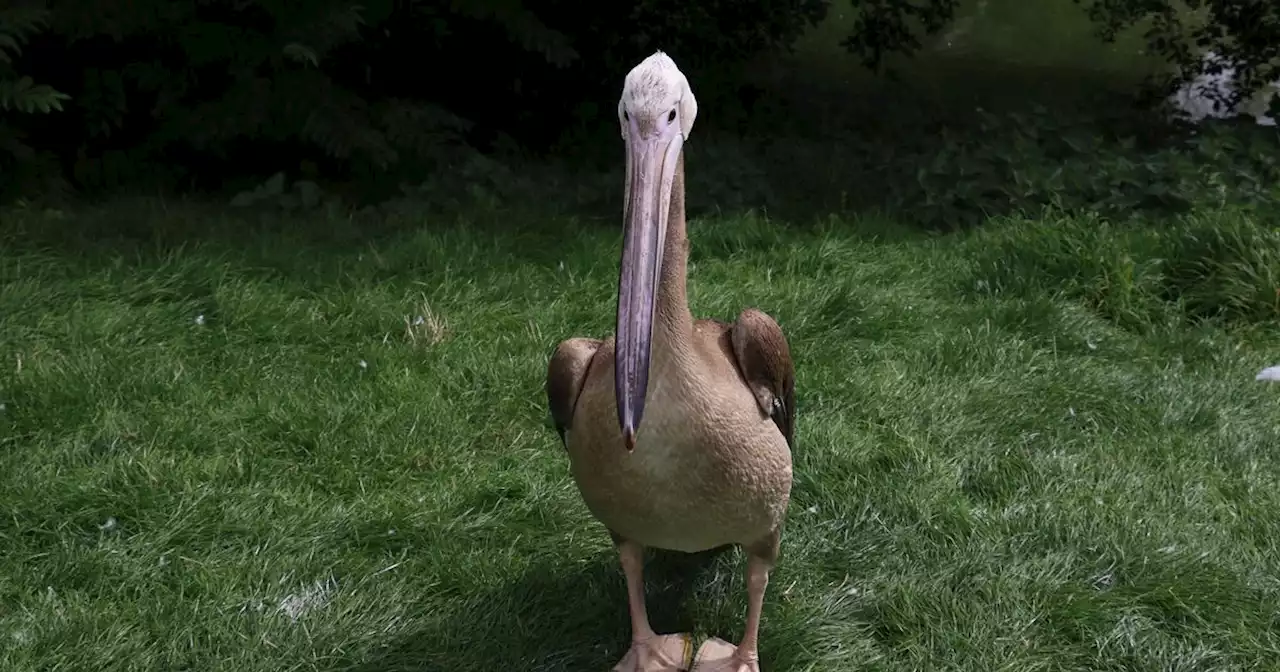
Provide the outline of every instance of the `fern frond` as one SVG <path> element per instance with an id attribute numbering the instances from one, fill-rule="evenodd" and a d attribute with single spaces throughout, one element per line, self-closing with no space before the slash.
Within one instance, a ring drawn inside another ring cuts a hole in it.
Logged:
<path id="1" fill-rule="evenodd" d="M 304 44 L 292 42 L 285 45 L 282 50 L 283 55 L 292 60 L 301 64 L 317 67 L 319 66 L 319 56 L 314 49 Z"/>
<path id="2" fill-rule="evenodd" d="M 365 25 L 362 6 L 340 2 L 333 6 L 322 9 L 309 18 L 277 17 L 277 21 L 291 28 L 282 35 L 286 42 L 281 53 L 290 60 L 318 68 L 322 56 L 336 47 L 359 39 L 361 27 Z"/>
<path id="3" fill-rule="evenodd" d="M 327 51 L 338 45 L 357 39 L 361 29 L 365 24 L 362 13 L 364 9 L 358 5 L 339 5 L 321 13 L 312 21 L 302 25 L 310 42 L 316 45 L 320 51 Z"/>
<path id="4" fill-rule="evenodd" d="M 0 10 L 0 32 L 16 36 L 20 39 L 25 39 L 49 26 L 50 12 L 42 3 L 33 3 L 26 6 L 12 7 Z"/>
<path id="5" fill-rule="evenodd" d="M 16 36 L 0 32 L 0 63 L 11 64 L 13 56 L 21 55 L 21 45 Z"/>
<path id="6" fill-rule="evenodd" d="M 277 90 L 275 99 L 284 103 L 276 112 L 274 128 L 281 129 L 282 137 L 299 134 L 301 138 L 322 149 L 333 158 L 366 160 L 381 169 L 398 160 L 398 152 L 392 147 L 384 133 L 374 124 L 368 103 L 354 93 L 334 84 L 329 78 L 313 70 L 280 73 L 276 81 Z"/>
<path id="7" fill-rule="evenodd" d="M 0 10 L 0 62 L 12 63 L 13 58 L 21 54 L 21 46 L 33 35 L 47 27 L 50 14 L 41 4 L 22 7 L 13 7 Z"/>
<path id="8" fill-rule="evenodd" d="M 63 111 L 62 101 L 69 100 L 70 96 L 55 90 L 47 85 L 36 85 L 30 77 L 22 77 L 16 80 L 0 80 L 0 110 L 7 111 L 14 110 L 24 113 L 48 113 L 52 111 Z"/>

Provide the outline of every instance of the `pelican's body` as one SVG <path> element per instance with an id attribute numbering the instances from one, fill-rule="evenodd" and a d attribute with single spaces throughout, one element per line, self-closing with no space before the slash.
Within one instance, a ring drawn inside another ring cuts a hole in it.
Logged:
<path id="1" fill-rule="evenodd" d="M 737 370 L 728 325 L 702 320 L 691 326 L 685 352 L 674 351 L 661 342 L 655 343 L 647 409 L 632 454 L 620 449 L 624 440 L 615 420 L 613 340 L 605 341 L 595 353 L 575 410 L 575 423 L 566 438 L 572 473 L 588 508 L 612 533 L 646 546 L 694 553 L 728 544 L 754 544 L 782 525 L 791 486 L 791 457 L 788 443 L 777 425 L 763 412 Z"/>
<path id="2" fill-rule="evenodd" d="M 607 528 L 617 545 L 627 580 L 633 632 L 632 647 L 614 669 L 619 672 L 685 670 L 692 661 L 696 670 L 758 671 L 757 633 L 768 572 L 777 559 L 781 530 L 791 488 L 795 377 L 786 338 L 772 318 L 755 309 L 746 309 L 733 324 L 693 319 L 687 304 L 683 145 L 698 110 L 687 82 L 670 58 L 659 52 L 639 64 L 627 77 L 618 113 L 627 152 L 625 228 L 619 292 L 617 335 L 608 339 L 572 338 L 559 344 L 548 366 L 547 393 L 552 417 L 569 456 L 572 475 L 590 512 Z M 717 639 L 705 643 L 694 662 L 687 635 L 656 635 L 648 625 L 641 577 L 644 546 L 694 553 L 728 544 L 742 545 L 748 552 L 749 609 L 745 634 L 737 648 Z"/>

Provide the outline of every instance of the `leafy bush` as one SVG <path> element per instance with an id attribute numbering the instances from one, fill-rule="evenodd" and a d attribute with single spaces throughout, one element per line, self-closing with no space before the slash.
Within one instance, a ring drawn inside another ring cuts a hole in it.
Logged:
<path id="1" fill-rule="evenodd" d="M 853 7 L 858 13 L 853 32 L 842 40 L 841 44 L 869 67 L 878 68 L 883 64 L 885 56 L 892 53 L 911 54 L 922 48 L 921 35 L 932 35 L 947 26 L 953 20 L 960 0 L 927 0 L 923 2 L 912 0 L 851 0 Z"/>
<path id="2" fill-rule="evenodd" d="M 1124 32 L 1140 27 L 1151 52 L 1174 67 L 1168 72 L 1149 77 L 1149 93 L 1163 97 L 1201 73 L 1215 74 L 1228 67 L 1234 68 L 1238 88 L 1218 102 L 1227 107 L 1280 79 L 1280 4 L 1267 0 L 1071 0 L 1084 8 L 1104 41 L 1113 42 Z M 858 15 L 853 32 L 841 43 L 870 67 L 880 67 L 888 53 L 912 54 L 922 48 L 921 36 L 939 32 L 952 22 L 960 3 L 956 0 L 850 0 Z M 1202 58 L 1210 51 L 1220 58 L 1208 62 Z"/>
<path id="3" fill-rule="evenodd" d="M 1079 115 L 1041 106 L 1026 112 L 978 112 L 971 124 L 957 123 L 941 128 L 937 136 L 914 144 L 885 162 L 892 170 L 882 178 L 915 187 L 889 191 L 891 208 L 908 213 L 932 228 L 954 229 L 982 221 L 985 217 L 1016 211 L 1038 211 L 1047 206 L 1068 212 L 1091 213 L 1110 219 L 1124 219 L 1136 213 L 1171 215 L 1188 211 L 1192 204 L 1221 204 L 1280 203 L 1280 139 L 1269 129 L 1218 125 L 1193 134 L 1179 128 L 1151 123 L 1142 128 L 1133 124 L 1142 117 Z"/>
<path id="4" fill-rule="evenodd" d="M 750 58 L 786 47 L 824 16 L 831 0 L 712 0 L 701 3 L 649 0 L 628 4 L 543 0 L 369 0 L 358 5 L 344 0 L 289 3 L 272 0 L 64 0 L 50 13 L 38 2 L 0 15 L 0 161 L 41 159 L 45 174 L 66 175 L 79 187 L 108 188 L 132 184 L 252 189 L 277 172 L 305 182 L 378 176 L 378 184 L 395 184 L 395 170 L 441 173 L 475 163 L 473 153 L 503 147 L 546 149 L 568 131 L 611 123 L 621 74 L 656 48 L 671 53 L 699 83 L 700 97 L 744 105 L 736 77 Z M 874 159 L 857 189 L 897 195 L 896 206 L 933 225 L 953 227 L 1002 210 L 1054 205 L 1120 215 L 1135 208 L 1179 212 L 1193 195 L 1219 188 L 1228 200 L 1270 192 L 1275 168 L 1256 161 L 1242 172 L 1209 155 L 1226 146 L 1221 139 L 1197 148 L 1144 149 L 1140 131 L 1120 130 L 1104 140 L 1094 136 L 1098 124 L 1043 109 L 1021 115 L 988 113 L 972 127 L 916 129 L 895 145 L 851 142 L 849 150 Z M 1200 39 L 1230 57 L 1262 58 L 1280 48 L 1280 39 L 1268 41 L 1278 11 L 1269 4 L 1193 0 L 1203 26 L 1147 0 L 1091 0 L 1090 9 L 1106 35 L 1157 16 L 1150 38 L 1172 45 Z M 958 0 L 852 0 L 858 19 L 843 44 L 867 64 L 878 65 L 889 52 L 910 52 L 920 46 L 920 35 L 943 28 L 955 14 Z M 67 110 L 57 115 L 17 114 L 17 110 L 55 109 L 66 100 Z M 22 75 L 11 65 L 20 44 L 24 55 Z M 31 147 L 59 148 L 40 157 L 26 150 Z M 885 180 L 917 187 L 885 189 Z M 934 129 L 946 137 L 941 144 L 928 137 Z M 760 182 L 757 169 L 739 180 Z M 1004 134 L 1008 142 L 987 142 L 993 134 Z M 1164 47 L 1180 59 L 1183 47 Z"/>
<path id="5" fill-rule="evenodd" d="M 25 43 L 48 25 L 49 13 L 41 2 L 0 9 L 0 173 L 8 176 L 4 185 L 0 186 L 0 196 L 32 184 L 33 178 L 48 174 L 48 155 L 39 153 L 27 142 L 26 135 L 14 122 L 16 115 L 46 114 L 62 111 L 64 102 L 70 97 L 45 84 L 37 84 L 31 77 L 20 74 L 15 62 L 20 56 Z"/>
<path id="6" fill-rule="evenodd" d="M 28 114 L 61 111 L 62 104 L 69 97 L 45 85 L 36 85 L 30 77 L 20 77 L 14 67 L 14 59 L 20 55 L 22 45 L 33 35 L 37 33 L 47 25 L 49 13 L 42 5 L 33 5 L 0 9 L 0 109 L 6 112 L 15 111 Z"/>
<path id="7" fill-rule="evenodd" d="M 282 168 L 297 171 L 300 161 L 338 160 L 358 169 L 382 170 L 396 161 L 401 153 L 430 150 L 463 127 L 461 122 L 430 102 L 411 101 L 391 95 L 369 96 L 342 77 L 369 27 L 381 25 L 393 15 L 391 0 L 354 5 L 340 0 L 306 3 L 246 2 L 151 2 L 63 3 L 53 24 L 56 36 L 43 47 L 73 65 L 58 72 L 77 96 L 72 111 L 79 128 L 45 128 L 75 141 L 63 156 L 80 186 L 111 186 L 142 178 L 169 177 L 171 182 L 217 172 L 229 164 L 258 164 L 262 174 Z"/>
<path id="8" fill-rule="evenodd" d="M 1202 73 L 1215 75 L 1228 67 L 1234 68 L 1235 89 L 1224 97 L 1215 91 L 1205 92 L 1222 106 L 1230 107 L 1280 78 L 1280 4 L 1266 0 L 1098 0 L 1072 0 L 1085 6 L 1090 17 L 1099 26 L 1099 34 L 1104 40 L 1114 41 L 1121 32 L 1139 26 L 1144 27 L 1144 35 L 1152 53 L 1158 55 L 1174 67 L 1171 72 L 1154 76 L 1149 81 L 1151 93 L 1163 96 Z M 1210 51 L 1219 58 L 1207 61 L 1203 58 Z"/>
<path id="9" fill-rule="evenodd" d="M 278 171 L 307 178 L 382 175 L 395 166 L 431 171 L 453 164 L 470 145 L 488 149 L 509 133 L 525 143 L 551 139 L 580 117 L 612 118 L 612 105 L 600 104 L 602 90 L 612 99 L 625 70 L 658 47 L 671 52 L 688 68 L 718 67 L 788 43 L 825 12 L 827 0 L 758 0 L 693 4 L 654 0 L 629 5 L 585 4 L 564 0 L 368 1 L 357 4 L 343 0 L 291 3 L 270 0 L 66 0 L 51 13 L 8 12 L 0 25 L 0 47 L 14 47 L 46 18 L 50 29 L 32 42 L 31 73 L 72 95 L 69 109 L 54 124 L 20 120 L 14 126 L 36 144 L 59 148 L 60 167 L 81 187 L 108 188 L 134 183 L 219 187 L 228 176 L 237 188 L 249 188 Z M 22 101 L 64 101 L 51 91 L 25 86 Z M 0 100 L 7 101 L 23 81 L 0 72 Z"/>

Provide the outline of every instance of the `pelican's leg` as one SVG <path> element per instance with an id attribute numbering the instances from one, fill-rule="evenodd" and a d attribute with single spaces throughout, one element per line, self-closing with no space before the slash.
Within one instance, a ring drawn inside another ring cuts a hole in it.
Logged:
<path id="1" fill-rule="evenodd" d="M 632 643 L 627 653 L 612 670 L 616 672 L 682 672 L 688 670 L 692 655 L 692 639 L 686 634 L 659 635 L 654 632 L 649 624 L 645 602 L 643 575 L 643 545 L 630 541 L 615 538 L 618 543 L 619 557 L 625 576 L 627 586 L 630 616 L 632 625 Z"/>
<path id="2" fill-rule="evenodd" d="M 777 558 L 779 545 L 779 533 L 775 532 L 762 542 L 747 549 L 748 557 L 746 578 L 748 597 L 748 612 L 743 637 L 737 648 L 718 638 L 708 639 L 699 649 L 694 665 L 694 672 L 760 672 L 758 648 L 758 636 L 764 598 L 769 580 L 769 574 Z"/>

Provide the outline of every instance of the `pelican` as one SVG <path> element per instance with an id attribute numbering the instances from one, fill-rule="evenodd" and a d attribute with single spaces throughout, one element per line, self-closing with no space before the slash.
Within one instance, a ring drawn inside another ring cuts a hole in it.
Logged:
<path id="1" fill-rule="evenodd" d="M 617 112 L 626 155 L 624 226 L 615 336 L 604 339 L 577 337 L 559 343 L 549 361 L 546 386 L 550 414 L 568 456 L 571 473 L 587 508 L 606 528 L 616 546 L 627 587 L 632 633 L 630 649 L 612 670 L 616 672 L 652 672 L 693 669 L 702 672 L 759 672 L 758 633 L 767 580 L 779 554 L 781 531 L 791 492 L 794 421 L 794 369 L 787 341 L 778 324 L 764 312 L 748 307 L 733 324 L 692 317 L 686 298 L 687 251 L 683 148 L 697 115 L 697 104 L 686 78 L 670 57 L 658 50 L 627 74 Z M 742 546 L 747 554 L 748 611 L 743 636 L 736 647 L 714 637 L 693 652 L 691 636 L 686 633 L 659 635 L 649 625 L 643 587 L 643 554 L 646 547 L 694 553 L 731 544 Z"/>

